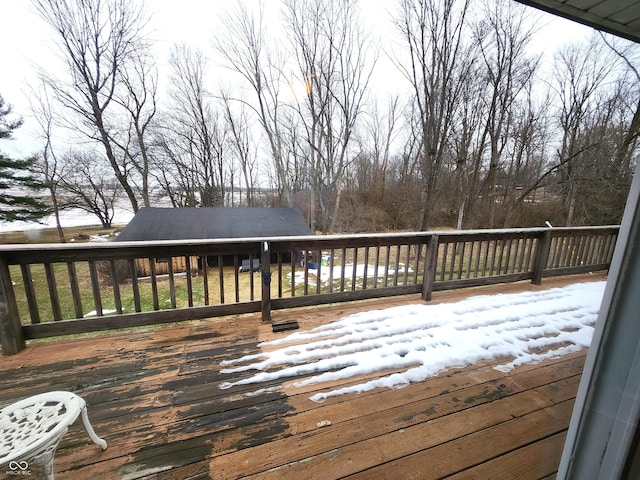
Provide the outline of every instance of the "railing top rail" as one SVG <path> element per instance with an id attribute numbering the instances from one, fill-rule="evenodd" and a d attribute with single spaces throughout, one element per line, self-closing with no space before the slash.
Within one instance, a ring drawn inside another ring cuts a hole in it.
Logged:
<path id="1" fill-rule="evenodd" d="M 175 250 L 184 249 L 195 252 L 202 251 L 206 248 L 223 248 L 227 250 L 237 249 L 249 251 L 260 247 L 261 243 L 266 241 L 272 243 L 338 243 L 342 241 L 352 242 L 358 239 L 385 240 L 424 241 L 435 235 L 450 237 L 458 237 L 483 235 L 492 236 L 521 234 L 530 235 L 540 234 L 548 230 L 555 232 L 605 231 L 618 229 L 619 225 L 580 227 L 526 228 L 492 229 L 457 230 L 438 230 L 418 232 L 404 232 L 360 234 L 294 236 L 234 238 L 148 241 L 90 243 L 4 244 L 0 245 L 0 254 L 11 256 L 26 252 L 31 255 L 44 254 L 54 255 L 67 253 L 75 257 L 88 252 L 96 253 L 100 256 L 107 256 L 113 251 L 130 254 L 138 253 L 142 255 L 146 252 L 165 249 Z"/>

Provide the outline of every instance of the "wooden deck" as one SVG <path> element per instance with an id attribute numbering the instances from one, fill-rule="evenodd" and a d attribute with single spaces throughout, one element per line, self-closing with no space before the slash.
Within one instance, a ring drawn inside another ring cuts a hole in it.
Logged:
<path id="1" fill-rule="evenodd" d="M 71 390 L 86 399 L 94 430 L 110 444 L 105 452 L 90 442 L 79 421 L 72 426 L 60 445 L 54 462 L 57 479 L 148 479 L 305 478 L 309 479 L 358 478 L 547 479 L 555 476 L 587 350 L 538 364 L 522 366 L 507 374 L 495 370 L 487 363 L 449 370 L 431 379 L 397 390 L 378 389 L 367 393 L 340 396 L 319 404 L 309 400 L 315 388 L 278 388 L 258 396 L 242 395 L 256 387 L 219 389 L 218 384 L 231 378 L 219 372 L 221 360 L 260 351 L 257 343 L 290 333 L 272 333 L 270 325 L 262 325 L 258 315 L 183 323 L 148 329 L 34 343 L 15 356 L 0 358 L 0 406 L 27 396 L 51 390 Z M 276 320 L 296 319 L 304 330 L 357 311 L 421 302 L 419 295 L 278 312 Z M 579 281 L 602 280 L 603 274 L 547 279 L 541 287 L 527 282 L 437 293 L 433 302 L 458 300 L 469 295 L 543 289 Z"/>

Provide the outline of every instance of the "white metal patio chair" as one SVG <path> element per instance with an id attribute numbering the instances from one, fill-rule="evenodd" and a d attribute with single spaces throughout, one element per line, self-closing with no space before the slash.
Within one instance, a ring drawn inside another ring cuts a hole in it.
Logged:
<path id="1" fill-rule="evenodd" d="M 0 469 L 5 469 L 9 475 L 29 475 L 31 466 L 36 466 L 43 471 L 45 479 L 54 479 L 53 462 L 56 448 L 69 427 L 81 414 L 84 427 L 92 441 L 103 449 L 107 449 L 107 443 L 96 435 L 89 421 L 85 401 L 76 394 L 63 391 L 55 391 L 33 396 L 4 407 L 0 412 Z"/>

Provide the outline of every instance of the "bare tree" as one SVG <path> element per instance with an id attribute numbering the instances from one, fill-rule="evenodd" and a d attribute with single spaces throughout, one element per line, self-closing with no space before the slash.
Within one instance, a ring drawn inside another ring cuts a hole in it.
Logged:
<path id="1" fill-rule="evenodd" d="M 486 80 L 485 130 L 483 134 L 488 140 L 488 152 L 489 156 L 488 169 L 484 184 L 483 195 L 485 205 L 489 213 L 488 226 L 493 228 L 495 220 L 495 208 L 497 197 L 501 192 L 496 191 L 497 176 L 505 150 L 508 145 L 513 127 L 514 109 L 518 108 L 517 101 L 522 91 L 529 85 L 538 65 L 540 57 L 530 57 L 525 53 L 534 33 L 531 19 L 525 7 L 512 1 L 492 0 L 484 3 L 482 19 L 474 24 L 475 38 L 480 52 Z M 506 186 L 502 185 L 500 190 L 504 191 Z"/>
<path id="2" fill-rule="evenodd" d="M 236 72 L 252 91 L 253 99 L 236 98 L 236 100 L 245 104 L 254 112 L 262 129 L 266 136 L 274 165 L 279 195 L 284 204 L 291 207 L 294 203 L 288 166 L 284 152 L 281 116 L 283 105 L 281 88 L 286 82 L 280 63 L 269 49 L 267 39 L 267 26 L 264 22 L 264 8 L 262 3 L 257 11 L 249 11 L 244 4 L 238 3 L 235 9 L 223 17 L 221 25 L 214 39 L 214 45 L 226 63 L 227 67 Z"/>
<path id="3" fill-rule="evenodd" d="M 535 101 L 531 83 L 526 89 L 526 95 L 514 111 L 507 155 L 509 159 L 506 163 L 503 176 L 505 186 L 501 200 L 505 210 L 504 227 L 510 227 L 519 214 L 525 214 L 519 208 L 533 191 L 534 194 L 537 188 L 529 189 L 532 185 L 536 183 L 542 174 L 547 160 L 548 145 L 551 141 L 549 119 L 550 102 L 548 96 L 537 102 Z M 527 191 L 527 195 L 522 195 L 523 191 Z"/>
<path id="4" fill-rule="evenodd" d="M 600 93 L 612 71 L 616 60 L 594 33 L 585 44 L 574 43 L 558 51 L 554 59 L 554 70 L 552 87 L 557 97 L 559 105 L 557 119 L 562 135 L 560 147 L 558 151 L 559 180 L 566 211 L 565 222 L 567 226 L 573 225 L 578 178 L 580 170 L 578 165 L 587 146 L 583 141 L 588 138 L 583 133 L 589 117 L 595 114 L 600 107 Z"/>
<path id="5" fill-rule="evenodd" d="M 410 83 L 416 116 L 415 122 L 419 126 L 420 138 L 420 147 L 417 153 L 420 160 L 420 173 L 422 184 L 422 208 L 420 228 L 427 229 L 439 187 L 438 183 L 448 150 L 455 112 L 459 105 L 458 99 L 465 84 L 473 58 L 466 49 L 464 40 L 468 35 L 466 20 L 470 0 L 401 0 L 399 10 L 394 22 L 403 39 L 409 59 L 397 58 L 395 63 Z"/>
<path id="6" fill-rule="evenodd" d="M 42 178 L 42 182 L 48 190 L 59 238 L 61 243 L 65 243 L 65 238 L 60 219 L 60 210 L 64 207 L 64 203 L 61 205 L 59 201 L 59 186 L 62 180 L 60 171 L 61 167 L 56 153 L 53 147 L 54 114 L 46 85 L 42 84 L 40 89 L 32 88 L 30 98 L 31 106 L 31 110 L 38 124 L 44 143 L 41 153 L 34 166 L 35 170 L 38 171 Z"/>
<path id="7" fill-rule="evenodd" d="M 483 162 L 487 144 L 485 113 L 485 85 L 483 70 L 481 62 L 475 62 L 471 67 L 465 82 L 465 87 L 460 91 L 459 102 L 459 108 L 456 112 L 451 134 L 450 144 L 455 161 L 455 182 L 452 187 L 454 193 L 451 197 L 455 203 L 451 207 L 458 211 L 456 225 L 459 230 L 469 224 L 469 213 L 473 213 L 477 201 L 481 196 L 481 185 L 483 178 Z"/>
<path id="8" fill-rule="evenodd" d="M 115 206 L 122 192 L 122 187 L 118 182 L 114 181 L 108 164 L 103 157 L 96 153 L 82 152 L 72 152 L 65 155 L 62 160 L 61 178 L 60 187 L 69 198 L 68 203 L 69 207 L 78 208 L 94 215 L 98 218 L 103 228 L 110 228 L 115 215 Z"/>
<path id="9" fill-rule="evenodd" d="M 383 198 L 385 194 L 390 167 L 393 145 L 398 136 L 400 115 L 399 96 L 389 97 L 385 111 L 381 111 L 379 104 L 376 102 L 373 106 L 371 113 L 366 116 L 358 137 L 359 150 L 372 159 L 367 175 L 373 180 L 371 186 L 375 185 L 376 194 Z"/>
<path id="10" fill-rule="evenodd" d="M 145 17 L 140 3 L 126 0 L 33 0 L 34 5 L 42 17 L 57 33 L 62 53 L 66 61 L 69 74 L 69 81 L 62 81 L 43 71 L 42 76 L 63 106 L 76 114 L 80 119 L 86 135 L 100 142 L 117 180 L 124 190 L 134 210 L 138 210 L 138 203 L 129 173 L 130 169 L 122 164 L 122 157 L 117 154 L 112 139 L 112 124 L 118 119 L 110 120 L 109 115 L 118 89 L 122 70 L 145 47 L 141 40 Z"/>
<path id="11" fill-rule="evenodd" d="M 123 87 L 114 97 L 114 101 L 121 105 L 128 117 L 128 128 L 126 132 L 120 132 L 116 130 L 110 135 L 114 144 L 118 146 L 137 174 L 140 183 L 139 192 L 143 205 L 149 208 L 150 204 L 150 184 L 151 152 L 148 144 L 150 135 L 148 133 L 157 110 L 156 98 L 157 88 L 157 72 L 146 52 L 134 52 L 131 58 L 118 73 L 118 80 Z"/>
<path id="12" fill-rule="evenodd" d="M 199 205 L 199 194 L 192 178 L 191 166 L 184 163 L 179 150 L 175 143 L 176 136 L 174 131 L 168 126 L 169 132 L 161 128 L 154 129 L 155 134 L 153 142 L 154 148 L 158 152 L 154 159 L 153 175 L 160 189 L 169 200 L 174 208 L 181 207 L 195 207 Z M 170 126 L 171 120 L 167 114 L 160 113 L 157 118 L 158 124 Z"/>
<path id="13" fill-rule="evenodd" d="M 633 148 L 637 143 L 640 132 L 640 95 L 635 88 L 628 97 L 628 109 L 633 115 L 623 141 L 619 143 L 618 147 L 615 154 L 616 163 L 621 169 L 630 164 Z M 599 33 L 601 39 L 622 61 L 627 68 L 632 81 L 636 86 L 640 84 L 640 74 L 638 65 L 640 64 L 640 55 L 634 45 L 629 44 L 623 45 L 621 41 L 617 42 L 603 34 Z"/>
<path id="14" fill-rule="evenodd" d="M 205 85 L 205 76 L 207 61 L 203 53 L 186 46 L 175 46 L 171 53 L 171 63 L 173 70 L 171 77 L 173 103 L 171 112 L 165 117 L 168 121 L 162 128 L 160 134 L 162 138 L 159 142 L 167 159 L 171 162 L 179 178 L 173 178 L 179 182 L 191 182 L 191 186 L 186 187 L 193 193 L 187 197 L 194 200 L 197 195 L 197 205 L 207 207 L 222 206 L 225 198 L 226 169 L 225 160 L 226 140 L 227 134 L 224 120 L 218 112 L 213 108 L 211 95 L 207 91 Z"/>
<path id="15" fill-rule="evenodd" d="M 376 231 L 394 229 L 397 224 L 396 212 L 401 205 L 408 203 L 404 197 L 402 201 L 396 201 L 406 195 L 407 189 L 398 189 L 399 185 L 395 183 L 397 171 L 395 162 L 397 159 L 393 154 L 394 143 L 399 143 L 398 139 L 400 131 L 400 118 L 399 96 L 390 96 L 386 105 L 382 108 L 376 101 L 371 111 L 364 114 L 359 128 L 355 136 L 358 152 L 349 167 L 345 176 L 343 199 L 337 222 L 339 231 Z"/>
<path id="16" fill-rule="evenodd" d="M 353 138 L 362 110 L 376 59 L 367 34 L 360 25 L 357 3 L 346 0 L 328 2 L 321 0 L 294 1 L 285 0 L 285 13 L 296 55 L 300 79 L 304 79 L 306 86 L 305 96 L 294 107 L 299 113 L 306 141 L 310 183 L 319 208 L 319 228 L 332 233 L 336 225 L 345 175 L 350 162 L 356 154 Z"/>
<path id="17" fill-rule="evenodd" d="M 246 193 L 246 202 L 247 206 L 251 207 L 255 205 L 256 163 L 256 155 L 255 146 L 251 139 L 251 127 L 246 105 L 241 102 L 236 112 L 229 95 L 223 94 L 221 98 L 225 121 L 229 132 L 229 143 L 238 161 Z"/>
<path id="18" fill-rule="evenodd" d="M 593 146 L 581 154 L 573 175 L 574 196 L 573 207 L 573 223 L 590 224 L 616 223 L 620 221 L 631 182 L 635 161 L 619 163 L 617 154 L 627 138 L 633 115 L 628 108 L 629 103 L 633 104 L 638 94 L 637 85 L 628 83 L 626 79 L 622 78 L 613 85 L 609 85 L 599 96 L 597 107 L 584 121 L 578 137 L 577 144 Z M 634 145 L 630 145 L 629 158 L 635 160 L 637 153 Z"/>

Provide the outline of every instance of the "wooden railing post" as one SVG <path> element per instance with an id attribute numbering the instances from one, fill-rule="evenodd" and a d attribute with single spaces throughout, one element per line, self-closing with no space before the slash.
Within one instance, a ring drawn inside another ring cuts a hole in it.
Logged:
<path id="1" fill-rule="evenodd" d="M 13 288 L 7 263 L 4 259 L 0 257 L 0 342 L 3 355 L 12 355 L 17 353 L 25 348 L 25 341 L 19 316 Z"/>
<path id="2" fill-rule="evenodd" d="M 262 242 L 261 255 L 261 271 L 262 281 L 261 304 L 262 322 L 271 322 L 271 279 L 270 246 L 268 241 Z"/>
<path id="3" fill-rule="evenodd" d="M 542 277 L 549 257 L 551 245 L 551 229 L 547 229 L 543 231 L 541 238 L 540 236 L 535 253 L 532 276 L 532 283 L 536 285 L 540 285 L 542 281 Z"/>
<path id="4" fill-rule="evenodd" d="M 427 243 L 427 252 L 425 258 L 422 295 L 423 300 L 430 301 L 432 297 L 433 285 L 434 284 L 438 257 L 439 238 L 437 234 L 432 234 Z"/>

